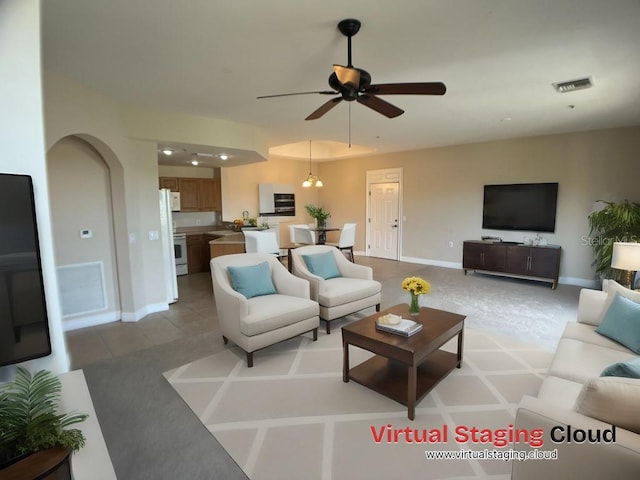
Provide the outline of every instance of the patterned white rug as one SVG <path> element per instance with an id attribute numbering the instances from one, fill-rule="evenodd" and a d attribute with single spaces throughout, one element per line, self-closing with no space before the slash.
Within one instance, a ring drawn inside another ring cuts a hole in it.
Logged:
<path id="1" fill-rule="evenodd" d="M 406 407 L 353 382 L 342 382 L 342 351 L 340 326 L 372 313 L 373 308 L 339 322 L 331 335 L 320 332 L 318 342 L 312 342 L 310 336 L 299 337 L 256 353 L 254 367 L 247 369 L 243 352 L 232 346 L 224 351 L 164 373 L 170 384 L 252 480 L 290 480 L 463 479 L 510 479 L 511 463 L 499 460 L 427 460 L 425 452 L 467 449 L 494 449 L 493 445 L 465 444 L 453 438 L 456 426 L 491 430 L 508 429 L 513 423 L 517 405 L 523 394 L 536 395 L 553 353 L 548 349 L 526 345 L 512 339 L 469 328 L 465 329 L 463 368 L 455 370 L 417 404 L 415 421 L 408 420 Z M 439 444 L 406 442 L 401 434 L 399 443 L 389 442 L 386 431 L 406 428 L 448 431 L 447 441 Z M 350 347 L 351 366 L 369 358 L 369 352 Z M 451 342 L 445 348 L 453 352 L 456 346 Z"/>

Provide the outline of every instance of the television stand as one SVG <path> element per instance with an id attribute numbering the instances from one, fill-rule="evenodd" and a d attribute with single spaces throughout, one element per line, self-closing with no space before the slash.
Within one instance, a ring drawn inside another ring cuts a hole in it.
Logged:
<path id="1" fill-rule="evenodd" d="M 556 289 L 558 284 L 561 253 L 561 247 L 556 245 L 536 246 L 529 246 L 514 242 L 491 242 L 475 240 L 463 242 L 463 268 L 466 276 L 468 270 L 513 277 L 548 282 L 552 283 L 552 288 Z"/>

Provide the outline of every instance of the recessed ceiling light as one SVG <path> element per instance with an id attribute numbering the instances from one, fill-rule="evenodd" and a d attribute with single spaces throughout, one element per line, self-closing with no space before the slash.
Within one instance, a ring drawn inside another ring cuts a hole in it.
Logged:
<path id="1" fill-rule="evenodd" d="M 219 158 L 224 161 L 228 159 L 229 158 L 227 154 L 221 154 L 220 153 Z"/>
<path id="2" fill-rule="evenodd" d="M 199 161 L 194 159 L 194 160 L 191 161 L 191 164 L 195 166 L 199 165 Z"/>
<path id="3" fill-rule="evenodd" d="M 174 150 L 173 149 L 165 148 L 160 150 L 164 155 L 171 156 L 174 152 Z"/>

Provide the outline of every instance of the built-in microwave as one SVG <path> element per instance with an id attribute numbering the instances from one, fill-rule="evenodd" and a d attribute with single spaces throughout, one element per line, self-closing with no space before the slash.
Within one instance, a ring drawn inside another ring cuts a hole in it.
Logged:
<path id="1" fill-rule="evenodd" d="M 274 193 L 274 210 L 276 215 L 281 216 L 295 216 L 295 194 L 291 193 L 286 194 L 280 193 Z"/>
<path id="2" fill-rule="evenodd" d="M 278 184 L 259 184 L 259 216 L 295 216 L 295 199 L 294 188 L 292 185 Z"/>

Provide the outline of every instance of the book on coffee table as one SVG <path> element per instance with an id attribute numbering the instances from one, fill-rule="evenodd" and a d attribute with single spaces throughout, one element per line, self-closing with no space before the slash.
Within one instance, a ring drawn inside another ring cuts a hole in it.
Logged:
<path id="1" fill-rule="evenodd" d="M 387 332 L 401 335 L 406 336 L 410 336 L 422 330 L 423 325 L 414 321 L 406 319 L 402 319 L 399 323 L 395 324 L 383 324 L 376 322 L 375 328 L 379 330 Z"/>

